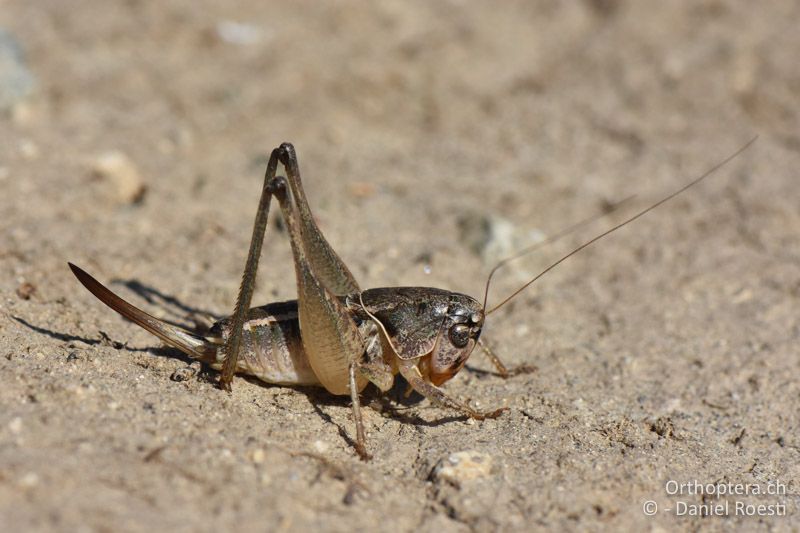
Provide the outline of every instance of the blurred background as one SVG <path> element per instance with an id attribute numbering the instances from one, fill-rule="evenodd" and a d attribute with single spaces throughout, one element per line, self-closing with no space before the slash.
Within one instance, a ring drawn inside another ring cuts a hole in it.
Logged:
<path id="1" fill-rule="evenodd" d="M 251 2 L 129 2 L 4 2 L 2 13 L 4 127 L 2 148 L 5 223 L 15 248 L 30 246 L 56 222 L 64 230 L 47 244 L 87 255 L 154 259 L 181 249 L 190 268 L 213 269 L 232 284 L 242 258 L 221 253 L 210 265 L 195 265 L 190 245 L 231 243 L 229 250 L 244 250 L 255 205 L 266 157 L 284 139 L 296 144 L 316 215 L 326 219 L 330 235 L 381 235 L 382 243 L 367 238 L 335 239 L 337 248 L 367 277 L 374 275 L 361 256 L 397 254 L 401 271 L 391 277 L 416 279 L 419 267 L 407 266 L 408 258 L 430 257 L 443 262 L 473 230 L 496 222 L 482 219 L 497 214 L 528 231 L 552 230 L 593 213 L 591 204 L 669 188 L 685 173 L 697 173 L 758 132 L 792 155 L 799 145 L 796 2 L 784 2 L 751 13 L 746 3 L 719 2 L 651 3 L 599 0 L 580 2 L 509 2 L 500 7 L 479 2 L 291 4 Z M 383 272 L 374 272 L 375 282 L 387 283 Z M 398 217 L 370 216 L 392 210 Z M 477 293 L 473 284 L 459 288 Z"/>
<path id="2" fill-rule="evenodd" d="M 736 414 L 765 447 L 797 422 L 797 386 L 780 378 L 799 363 L 786 350 L 798 333 L 800 218 L 796 170 L 800 165 L 800 4 L 790 0 L 757 4 L 741 1 L 424 2 L 96 1 L 0 1 L 0 332 L 0 365 L 6 376 L 0 459 L 0 515 L 23 527 L 135 528 L 137 511 L 154 509 L 191 531 L 236 520 L 245 527 L 276 519 L 279 506 L 256 496 L 272 492 L 203 447 L 232 450 L 231 464 L 250 463 L 251 437 L 294 406 L 303 414 L 282 423 L 298 442 L 324 439 L 330 457 L 351 459 L 346 442 L 308 406 L 305 394 L 241 383 L 211 439 L 183 440 L 178 420 L 141 418 L 139 374 L 173 417 L 208 421 L 195 405 L 219 405 L 212 385 L 195 381 L 181 389 L 167 378 L 183 362 L 146 353 L 156 342 L 101 307 L 73 281 L 64 263 L 70 259 L 104 280 L 138 281 L 217 316 L 232 310 L 268 155 L 282 140 L 295 143 L 310 204 L 323 230 L 363 286 L 432 285 L 478 296 L 493 262 L 635 193 L 640 207 L 679 187 L 759 134 L 757 144 L 707 183 L 560 269 L 486 327 L 514 363 L 536 362 L 541 373 L 509 385 L 471 377 L 452 385 L 452 393 L 490 403 L 503 396 L 517 411 L 538 408 L 532 430 L 512 416 L 513 427 L 484 432 L 457 423 L 424 429 L 396 420 L 373 440 L 381 460 L 358 475 L 383 495 L 359 503 L 359 515 L 339 516 L 340 501 L 315 509 L 313 501 L 342 481 L 327 477 L 309 490 L 306 471 L 269 474 L 291 494 L 280 505 L 298 524 L 349 528 L 391 508 L 397 511 L 397 528 L 647 525 L 636 499 L 656 491 L 664 466 L 736 477 L 757 454 L 783 475 L 789 451 L 757 448 L 725 467 L 694 451 L 694 443 L 728 456 L 732 429 L 712 431 L 712 420 Z M 582 455 L 554 467 L 564 430 L 546 420 L 562 420 L 591 450 L 594 427 L 633 427 L 635 448 L 658 412 L 682 421 L 687 440 L 666 450 L 660 467 L 626 462 L 598 442 L 597 463 L 627 474 L 596 479 Z M 496 504 L 473 514 L 467 501 L 485 493 L 432 485 L 426 474 L 446 450 L 485 447 L 503 456 L 496 483 L 514 482 L 520 493 L 487 484 Z M 254 304 L 294 297 L 294 273 L 286 237 L 276 222 L 268 231 Z M 180 495 L 173 478 L 136 462 L 142 453 L 178 441 L 176 457 L 196 457 L 206 488 Z M 562 253 L 609 224 L 600 223 L 505 271 L 495 285 L 494 302 Z M 145 353 L 114 352 L 77 368 L 65 358 L 100 349 L 98 329 Z M 675 416 L 675 400 L 736 403 L 722 414 L 705 404 Z M 240 507 L 205 508 L 203 499 L 240 482 L 227 497 Z M 580 497 L 568 501 L 554 489 L 561 474 L 583 487 Z M 84 474 L 97 461 L 113 472 L 113 491 L 104 477 Z M 351 433 L 346 404 L 325 407 Z M 290 394 L 282 408 L 279 399 L 250 411 L 263 395 Z M 128 491 L 145 496 L 127 511 Z M 56 466 L 49 474 L 37 468 L 46 457 Z M 599 407 L 589 415 L 576 398 Z M 124 405 L 134 406 L 109 413 L 108 402 Z M 90 400 L 72 395 L 91 386 Z M 500 451 L 507 436 L 517 451 Z M 779 380 L 783 392 L 765 392 Z M 555 446 L 542 444 L 553 430 Z"/>

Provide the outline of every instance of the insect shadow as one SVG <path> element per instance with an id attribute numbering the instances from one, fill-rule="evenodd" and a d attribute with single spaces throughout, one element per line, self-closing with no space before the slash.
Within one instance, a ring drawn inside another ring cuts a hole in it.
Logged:
<path id="1" fill-rule="evenodd" d="M 121 285 L 133 292 L 143 299 L 149 304 L 154 305 L 158 305 L 173 316 L 181 319 L 183 323 L 176 323 L 184 327 L 198 327 L 198 319 L 209 322 L 210 323 L 201 325 L 206 326 L 221 319 L 223 315 L 204 309 L 187 304 L 177 297 L 165 293 L 147 284 L 135 279 L 126 280 L 117 278 L 111 281 L 112 284 Z"/>
<path id="2" fill-rule="evenodd" d="M 158 356 L 169 357 L 173 357 L 190 363 L 192 359 L 184 355 L 178 350 L 168 347 L 145 347 L 137 348 L 131 347 L 124 343 L 111 339 L 105 332 L 99 331 L 99 338 L 93 338 L 61 332 L 49 329 L 33 324 L 18 316 L 11 315 L 11 318 L 25 327 L 35 332 L 62 342 L 79 342 L 90 346 L 101 345 L 108 345 L 118 349 L 130 352 L 147 352 Z"/>

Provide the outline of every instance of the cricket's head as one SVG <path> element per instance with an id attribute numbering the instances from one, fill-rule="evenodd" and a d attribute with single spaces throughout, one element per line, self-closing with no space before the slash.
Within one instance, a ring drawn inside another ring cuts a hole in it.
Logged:
<path id="1" fill-rule="evenodd" d="M 461 370 L 476 345 L 483 326 L 485 315 L 482 304 L 470 296 L 440 289 L 423 287 L 396 287 L 364 290 L 358 297 L 359 308 L 363 308 L 382 329 L 388 342 L 396 356 L 403 360 L 419 360 L 419 371 L 431 382 L 437 385 L 444 383 Z"/>
<path id="2" fill-rule="evenodd" d="M 482 305 L 472 297 L 457 293 L 450 293 L 441 328 L 427 363 L 428 378 L 434 385 L 440 385 L 455 376 L 463 367 L 473 350 L 480 336 L 484 322 L 485 314 Z"/>

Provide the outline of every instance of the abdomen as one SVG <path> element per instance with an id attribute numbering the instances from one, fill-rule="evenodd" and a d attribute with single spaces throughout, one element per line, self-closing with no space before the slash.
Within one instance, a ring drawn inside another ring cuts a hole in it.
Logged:
<path id="1" fill-rule="evenodd" d="M 284 385 L 321 385 L 310 366 L 302 345 L 297 314 L 297 301 L 275 303 L 249 310 L 247 320 L 244 325 L 236 372 L 253 376 L 265 382 Z M 216 323 L 209 333 L 209 340 L 219 344 L 220 348 L 230 335 L 231 319 L 227 318 Z M 221 348 L 217 350 L 217 361 L 212 362 L 213 368 L 220 368 L 222 364 Z"/>

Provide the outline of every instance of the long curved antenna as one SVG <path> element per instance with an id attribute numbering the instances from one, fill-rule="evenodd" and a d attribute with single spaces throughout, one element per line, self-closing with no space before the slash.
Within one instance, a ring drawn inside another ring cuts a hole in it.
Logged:
<path id="1" fill-rule="evenodd" d="M 483 306 L 484 310 L 488 302 L 488 297 L 491 280 L 496 271 L 505 265 L 512 261 L 520 258 L 548 244 L 552 243 L 582 227 L 591 223 L 617 210 L 624 204 L 633 199 L 637 195 L 631 195 L 609 206 L 602 212 L 582 220 L 540 241 L 520 250 L 513 255 L 505 258 L 497 262 L 488 275 L 485 287 Z"/>
<path id="2" fill-rule="evenodd" d="M 759 136 L 756 135 L 735 152 L 711 168 L 700 176 L 679 189 L 619 224 L 600 234 L 576 248 L 553 263 L 498 304 L 485 313 L 486 316 L 496 311 L 514 298 L 532 284 L 564 261 L 597 241 L 623 227 L 670 200 L 697 184 L 712 174 L 738 156 L 753 144 Z"/>

